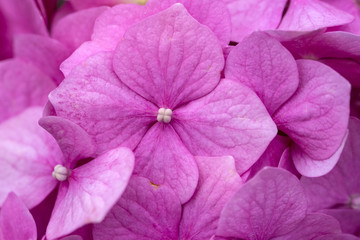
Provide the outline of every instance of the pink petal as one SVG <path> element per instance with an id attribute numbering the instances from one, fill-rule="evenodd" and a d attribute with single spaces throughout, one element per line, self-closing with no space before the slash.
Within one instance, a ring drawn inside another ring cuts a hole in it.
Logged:
<path id="1" fill-rule="evenodd" d="M 17 59 L 11 59 L 13 60 L 2 61 L 0 64 L 0 108 L 1 112 L 0 117 L 0 122 L 1 122 L 19 113 L 28 107 L 33 106 L 42 106 L 46 104 L 48 94 L 55 86 L 52 80 L 38 69 L 31 64 Z"/>
<path id="2" fill-rule="evenodd" d="M 118 148 L 109 151 L 88 163 L 80 167 L 73 170 L 68 180 L 61 183 L 59 189 L 57 200 L 46 233 L 47 238 L 52 239 L 68 234 L 80 227 L 88 223 L 98 223 L 102 221 L 108 212 L 113 206 L 122 194 L 126 187 L 132 172 L 134 164 L 134 157 L 132 152 L 126 148 Z"/>
<path id="3" fill-rule="evenodd" d="M 358 160 L 358 156 L 360 156 L 359 140 L 360 130 L 360 121 L 355 118 L 350 118 L 349 127 L 349 134 L 343 151 L 337 165 L 335 167 L 331 172 L 321 177 L 315 178 L 302 177 L 301 181 L 304 186 L 305 192 L 308 197 L 309 207 L 312 210 L 318 210 L 326 208 L 330 208 L 338 204 L 348 204 L 349 201 L 352 194 L 358 194 L 360 191 L 359 183 L 360 179 L 359 171 L 360 167 L 360 163 Z"/>
<path id="4" fill-rule="evenodd" d="M 46 36 L 47 32 L 45 22 L 34 0 L 1 0 L 0 3 L 1 21 L 2 23 L 0 24 L 2 32 L 0 40 L 1 45 L 0 54 L 0 59 L 8 58 L 12 56 L 12 44 L 14 35 L 22 33 L 33 33 Z"/>
<path id="5" fill-rule="evenodd" d="M 250 34 L 255 31 L 259 30 L 263 30 L 274 29 L 278 26 L 281 20 L 283 10 L 284 10 L 287 0 L 281 0 L 275 1 L 249 0 L 245 1 L 241 0 L 224 0 L 231 14 L 232 26 L 232 35 L 231 40 L 236 42 L 240 42 L 245 36 Z"/>
<path id="6" fill-rule="evenodd" d="M 322 236 L 319 237 L 314 240 L 359 240 L 359 238 L 353 235 L 347 234 L 342 234 L 338 233 L 340 234 L 333 234 Z"/>
<path id="7" fill-rule="evenodd" d="M 221 47 L 216 37 L 207 27 L 202 25 L 190 16 L 182 4 L 175 4 L 172 7 L 130 27 L 117 47 L 114 56 L 114 70 L 122 81 L 133 90 L 159 107 L 166 107 L 172 109 L 180 105 L 203 96 L 211 91 L 218 83 L 220 79 L 220 73 L 223 67 L 224 61 Z"/>
<path id="8" fill-rule="evenodd" d="M 265 168 L 252 179 L 243 186 L 226 205 L 222 211 L 217 231 L 217 235 L 225 237 L 232 237 L 250 239 L 269 239 L 286 234 L 295 228 L 305 217 L 307 206 L 302 187 L 295 176 L 284 170 L 276 168 Z"/>
<path id="9" fill-rule="evenodd" d="M 156 120 L 158 108 L 153 105 L 124 86 L 112 70 L 112 53 L 100 53 L 90 58 L 85 62 L 76 68 L 63 82 L 57 89 L 50 93 L 49 98 L 58 116 L 68 119 L 83 128 L 90 136 L 93 140 L 97 148 L 96 153 L 98 154 L 121 145 L 129 147 L 133 149 L 139 142 L 152 122 Z"/>
<path id="10" fill-rule="evenodd" d="M 171 189 L 164 185 L 159 186 L 154 184 L 146 178 L 138 177 L 132 177 L 127 188 L 122 197 L 107 216 L 103 222 L 94 226 L 94 239 L 109 240 L 119 239 L 134 240 L 172 239 L 178 239 L 178 227 L 181 216 L 181 206 L 178 198 Z"/>
<path id="11" fill-rule="evenodd" d="M 54 116 L 47 116 L 49 117 L 44 117 L 39 120 L 39 125 L 49 132 L 55 138 L 61 149 L 63 153 L 65 161 L 65 166 L 71 169 L 75 167 L 77 159 L 79 160 L 91 157 L 95 151 L 95 147 L 91 139 L 87 133 L 80 127 L 76 124 L 66 119 Z"/>
<path id="12" fill-rule="evenodd" d="M 273 118 L 279 129 L 287 134 L 299 147 L 304 152 L 312 159 L 319 160 L 324 160 L 330 158 L 339 148 L 343 140 L 347 127 L 349 112 L 349 96 L 350 86 L 348 82 L 337 73 L 330 68 L 318 62 L 310 60 L 297 60 L 300 78 L 300 84 L 298 89 L 291 99 L 278 110 Z"/>
<path id="13" fill-rule="evenodd" d="M 50 134 L 49 134 L 37 124 L 38 120 L 41 116 L 42 109 L 39 107 L 29 108 L 17 116 L 10 119 L 4 122 L 0 125 L 0 150 L 1 154 L 0 169 L 0 205 L 3 203 L 8 193 L 12 191 L 19 196 L 28 208 L 32 208 L 42 201 L 53 189 L 57 184 L 56 180 L 52 177 L 52 173 L 54 166 L 63 162 L 63 156 L 55 141 Z"/>
<path id="14" fill-rule="evenodd" d="M 353 21 L 354 17 L 351 15 L 323 2 L 316 0 L 292 0 L 289 7 L 278 28 L 279 30 L 294 31 L 312 31 L 328 27 L 341 25 L 349 23 Z"/>
<path id="15" fill-rule="evenodd" d="M 157 185 L 162 185 L 164 184 L 171 187 L 179 197 L 181 203 L 185 203 L 190 199 L 194 192 L 198 182 L 198 170 L 193 155 L 188 151 L 175 131 L 172 127 L 163 123 L 157 123 L 150 128 L 140 143 L 135 151 L 136 163 L 134 173 L 150 179 L 150 181 Z"/>
<path id="16" fill-rule="evenodd" d="M 323 214 L 316 213 L 312 213 L 307 215 L 305 219 L 290 233 L 280 237 L 273 239 L 276 240 L 302 240 L 317 239 L 317 237 L 329 234 L 341 233 L 339 222 L 334 218 L 330 216 Z"/>
<path id="17" fill-rule="evenodd" d="M 342 232 L 356 235 L 360 230 L 360 210 L 352 209 L 325 209 L 320 211 L 322 213 L 332 216 L 338 220 L 340 224 L 342 231 Z"/>
<path id="18" fill-rule="evenodd" d="M 60 64 L 69 56 L 70 52 L 64 45 L 57 41 L 48 37 L 41 36 L 32 34 L 23 34 L 15 37 L 14 46 L 14 55 L 22 60 L 30 62 L 42 71 L 49 76 L 58 84 L 62 81 L 64 77 L 59 68 Z"/>
<path id="19" fill-rule="evenodd" d="M 228 45 L 230 41 L 231 31 L 231 23 L 230 14 L 225 3 L 222 1 L 215 1 L 199 0 L 195 1 L 187 0 L 170 0 L 166 1 L 156 0 L 149 0 L 146 5 L 147 11 L 152 11 L 159 12 L 171 6 L 176 3 L 182 3 L 186 9 L 190 14 L 194 18 L 200 23 L 205 25 L 209 27 L 214 33 L 218 38 L 222 46 Z"/>
<path id="20" fill-rule="evenodd" d="M 288 137 L 280 136 L 281 135 L 276 135 L 276 136 L 271 142 L 264 153 L 261 156 L 250 169 L 250 173 L 248 179 L 249 179 L 253 177 L 266 166 L 274 167 L 278 167 L 280 163 L 280 159 L 282 158 L 284 152 L 288 147 L 291 141 Z"/>
<path id="21" fill-rule="evenodd" d="M 321 160 L 312 159 L 303 151 L 296 145 L 291 146 L 291 154 L 294 164 L 296 168 L 303 176 L 312 177 L 318 177 L 326 174 L 332 170 L 338 161 L 341 154 L 343 150 L 347 136 L 347 134 L 344 138 L 342 143 L 335 153 L 327 159 Z"/>
<path id="22" fill-rule="evenodd" d="M 36 240 L 37 238 L 36 225 L 34 219 L 25 205 L 13 192 L 10 192 L 2 206 L 0 213 L 0 239 L 7 240 L 5 239 L 28 240 Z"/>
<path id="23" fill-rule="evenodd" d="M 262 32 L 256 32 L 246 38 L 232 50 L 227 59 L 225 71 L 225 77 L 233 80 L 237 80 L 255 91 L 262 101 L 271 115 L 285 102 L 293 95 L 297 88 L 299 83 L 296 62 L 290 53 L 276 40 Z"/>
<path id="24" fill-rule="evenodd" d="M 328 58 L 330 59 L 323 58 L 325 59 L 319 59 L 320 62 L 327 65 L 336 71 L 340 74 L 345 78 L 354 86 L 360 87 L 360 63 L 352 59 L 345 59 L 347 58 L 341 59 L 334 59 Z"/>
<path id="25" fill-rule="evenodd" d="M 95 21 L 99 15 L 103 13 L 108 8 L 103 6 L 103 7 L 92 8 L 76 12 L 68 15 L 60 20 L 53 26 L 52 31 L 52 37 L 65 45 L 70 48 L 72 52 L 84 42 L 90 40 L 92 34 Z"/>
<path id="26" fill-rule="evenodd" d="M 219 156 L 230 155 L 234 157 L 239 174 L 243 173 L 258 159 L 275 136 L 277 132 L 276 127 L 265 108 L 258 97 L 249 88 L 231 80 L 223 79 L 216 88 L 210 94 L 174 111 L 173 116 L 174 120 L 171 123 L 185 145 L 193 155 L 208 156 Z"/>
<path id="27" fill-rule="evenodd" d="M 230 157 L 195 157 L 199 168 L 199 182 L 194 196 L 183 206 L 182 219 L 180 225 L 180 239 L 188 239 L 197 240 L 208 239 L 215 234 L 221 211 L 227 202 L 242 185 L 242 180 L 236 171 L 234 158 Z"/>

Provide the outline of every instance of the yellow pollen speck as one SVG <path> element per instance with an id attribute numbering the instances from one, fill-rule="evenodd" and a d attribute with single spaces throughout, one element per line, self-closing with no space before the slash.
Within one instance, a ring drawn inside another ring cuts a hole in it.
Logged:
<path id="1" fill-rule="evenodd" d="M 136 0 L 136 3 L 141 5 L 145 5 L 147 1 L 148 0 Z"/>
<path id="2" fill-rule="evenodd" d="M 158 189 L 160 185 L 158 185 L 150 181 L 150 183 L 154 188 L 156 191 Z"/>

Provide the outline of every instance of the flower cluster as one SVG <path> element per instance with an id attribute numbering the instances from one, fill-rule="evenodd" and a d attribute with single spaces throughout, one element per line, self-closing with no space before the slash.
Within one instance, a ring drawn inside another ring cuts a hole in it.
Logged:
<path id="1" fill-rule="evenodd" d="M 56 239 L 71 240 L 229 240 L 233 239 L 256 240 L 360 240 L 360 119 L 360 49 L 360 2 L 356 0 L 123 0 L 0 0 L 1 49 L 0 54 L 0 240 Z"/>

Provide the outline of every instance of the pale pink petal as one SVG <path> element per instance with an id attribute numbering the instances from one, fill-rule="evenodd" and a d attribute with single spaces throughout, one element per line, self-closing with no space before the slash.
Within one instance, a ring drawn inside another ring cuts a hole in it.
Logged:
<path id="1" fill-rule="evenodd" d="M 219 156 L 230 155 L 234 157 L 239 174 L 244 173 L 262 154 L 277 132 L 276 127 L 261 101 L 252 90 L 245 86 L 232 80 L 222 79 L 218 86 L 211 93 L 204 97 L 194 101 L 178 109 L 173 112 L 173 119 L 171 123 L 181 138 L 184 144 L 190 151 L 193 155 L 206 156 Z"/>
<path id="2" fill-rule="evenodd" d="M 148 18 L 144 21 L 138 23 L 129 28 L 124 37 L 115 50 L 113 66 L 115 71 L 121 80 L 133 90 L 159 107 L 166 107 L 172 109 L 180 105 L 203 96 L 211 91 L 218 83 L 220 79 L 220 73 L 224 64 L 224 59 L 220 45 L 216 37 L 209 28 L 201 24 L 191 17 L 182 4 L 174 4 L 172 7 Z"/>
<path id="3" fill-rule="evenodd" d="M 0 213 L 0 239 L 5 240 L 37 240 L 36 224 L 31 214 L 23 202 L 12 192 L 10 192 L 2 206 Z"/>
<path id="4" fill-rule="evenodd" d="M 78 47 L 84 42 L 90 40 L 93 30 L 95 21 L 99 15 L 103 13 L 108 8 L 103 6 L 103 7 L 92 8 L 76 12 L 68 15 L 60 20 L 53 26 L 51 35 L 55 39 L 67 46 L 72 52 Z"/>
<path id="5" fill-rule="evenodd" d="M 133 4 L 120 4 L 107 10 L 96 19 L 94 26 L 94 31 L 92 36 L 92 40 L 106 42 L 106 45 L 111 45 L 114 49 L 123 36 L 126 30 L 132 25 L 138 22 L 144 18 L 144 6 Z"/>
<path id="6" fill-rule="evenodd" d="M 63 156 L 56 142 L 49 133 L 36 124 L 41 116 L 42 109 L 39 107 L 34 107 L 26 110 L 17 116 L 10 119 L 0 124 L 0 150 L 1 154 L 0 161 L 0 206 L 9 192 L 15 192 L 28 208 L 32 208 L 42 201 L 53 189 L 57 184 L 56 180 L 52 177 L 52 172 L 55 165 L 63 163 Z"/>
<path id="7" fill-rule="evenodd" d="M 95 147 L 91 139 L 87 133 L 80 127 L 76 124 L 66 119 L 54 116 L 47 116 L 49 117 L 44 117 L 39 120 L 39 125 L 49 132 L 55 138 L 63 153 L 65 161 L 64 166 L 71 169 L 76 166 L 76 161 L 87 158 L 92 157 L 95 151 Z"/>
<path id="8" fill-rule="evenodd" d="M 317 239 L 317 237 L 329 234 L 334 234 L 341 233 L 339 222 L 334 218 L 330 216 L 323 214 L 317 213 L 313 213 L 307 215 L 305 219 L 300 223 L 297 226 L 294 230 L 284 236 L 273 238 L 273 240 L 304 240 Z"/>
<path id="9" fill-rule="evenodd" d="M 94 226 L 94 240 L 119 240 L 123 239 L 130 240 L 178 239 L 178 227 L 181 216 L 181 205 L 178 198 L 170 188 L 164 185 L 159 186 L 154 184 L 146 178 L 138 177 L 132 177 L 126 190 L 116 205 L 112 209 L 103 222 Z"/>
<path id="10" fill-rule="evenodd" d="M 231 20 L 229 11 L 226 5 L 223 1 L 219 0 L 214 1 L 200 0 L 195 1 L 189 0 L 169 0 L 165 1 L 159 0 L 148 0 L 145 8 L 149 11 L 159 12 L 171 6 L 176 3 L 182 3 L 186 9 L 190 14 L 193 17 L 202 24 L 203 24 L 209 27 L 219 39 L 221 45 L 224 46 L 228 45 L 230 41 L 231 31 Z"/>
<path id="11" fill-rule="evenodd" d="M 134 157 L 132 152 L 126 148 L 117 148 L 107 152 L 90 162 L 72 170 L 71 174 L 68 181 L 61 182 L 57 199 L 46 233 L 47 238 L 52 239 L 60 237 L 70 233 L 80 227 L 88 223 L 98 223 L 102 221 L 108 212 L 113 206 L 122 194 L 126 187 L 132 172 L 134 164 Z"/>
<path id="12" fill-rule="evenodd" d="M 284 16 L 278 29 L 282 30 L 293 31 L 312 31 L 317 30 L 323 28 L 341 25 L 349 23 L 353 21 L 354 17 L 350 14 L 346 13 L 323 2 L 318 0 L 292 0 L 290 4 L 289 8 Z"/>
<path id="13" fill-rule="evenodd" d="M 0 122 L 5 120 L 19 113 L 28 107 L 33 106 L 44 106 L 47 100 L 47 96 L 50 91 L 55 88 L 55 85 L 51 79 L 30 63 L 27 63 L 18 59 L 13 59 L 0 62 L 0 108 L 1 112 L 0 117 Z"/>
<path id="14" fill-rule="evenodd" d="M 339 148 L 345 136 L 349 115 L 349 110 L 350 84 L 336 72 L 327 66 L 312 60 L 297 60 L 300 78 L 300 84 L 298 89 L 291 99 L 278 110 L 273 117 L 279 129 L 287 134 L 299 147 L 304 152 L 312 159 L 319 160 L 324 160 L 330 158 Z"/>
<path id="15" fill-rule="evenodd" d="M 285 7 L 287 1 L 285 0 L 272 1 L 252 0 L 242 1 L 244 0 L 224 0 L 231 14 L 232 26 L 232 35 L 231 40 L 236 42 L 240 42 L 245 36 L 250 34 L 255 31 L 259 30 L 263 30 L 276 29 L 280 22 L 281 21 L 282 13 Z"/>
<path id="16" fill-rule="evenodd" d="M 59 67 L 61 63 L 69 56 L 70 52 L 64 45 L 57 41 L 51 38 L 38 35 L 30 34 L 22 34 L 15 37 L 14 44 L 14 53 L 15 57 L 19 58 L 25 61 L 31 62 L 33 64 L 42 71 L 53 79 L 55 83 L 59 84 L 64 78 L 63 74 L 60 72 Z"/>
<path id="17" fill-rule="evenodd" d="M 307 206 L 302 187 L 298 179 L 293 175 L 285 170 L 276 168 L 265 168 L 243 186 L 226 205 L 222 211 L 217 231 L 217 235 L 225 237 L 232 237 L 248 239 L 269 239 L 286 234 L 295 228 L 305 217 Z"/>
<path id="18" fill-rule="evenodd" d="M 247 86 L 257 93 L 271 115 L 285 102 L 294 94 L 299 84 L 299 80 L 296 63 L 290 52 L 289 52 L 276 40 L 262 32 L 256 32 L 246 38 L 232 50 L 227 59 L 225 71 L 225 77 L 229 79 L 236 80 Z"/>
<path id="19" fill-rule="evenodd" d="M 341 208 L 343 209 L 326 209 L 319 211 L 322 213 L 332 216 L 338 220 L 340 224 L 343 233 L 355 234 L 359 233 L 360 229 L 360 210 L 352 209 L 347 209 Z"/>
<path id="20" fill-rule="evenodd" d="M 302 176 L 311 177 L 318 177 L 326 174 L 332 170 L 338 161 L 345 145 L 346 140 L 347 138 L 347 134 L 344 138 L 342 143 L 335 153 L 327 159 L 319 160 L 313 159 L 310 157 L 296 145 L 291 146 L 291 153 L 292 159 L 296 168 Z"/>
<path id="21" fill-rule="evenodd" d="M 149 178 L 155 185 L 162 185 L 164 184 L 172 188 L 180 199 L 181 203 L 185 203 L 190 199 L 194 192 L 198 182 L 198 169 L 194 157 L 186 148 L 172 126 L 162 123 L 157 123 L 150 128 L 135 150 L 136 162 L 134 173 Z"/>
<path id="22" fill-rule="evenodd" d="M 280 164 L 280 158 L 281 160 L 284 152 L 288 147 L 291 142 L 291 140 L 287 137 L 282 136 L 280 135 L 276 135 L 276 136 L 271 142 L 265 151 L 261 156 L 250 169 L 250 172 L 248 178 L 249 179 L 255 176 L 257 172 L 261 171 L 265 166 L 274 167 L 278 167 Z"/>
<path id="23" fill-rule="evenodd" d="M 231 157 L 195 157 L 199 170 L 199 180 L 195 195 L 184 205 L 182 213 L 182 219 L 180 225 L 180 239 L 186 239 L 199 240 L 208 239 L 215 234 L 221 211 L 225 205 L 242 185 L 242 181 L 236 170 L 234 159 Z"/>
<path id="24" fill-rule="evenodd" d="M 57 89 L 50 93 L 49 98 L 58 116 L 65 118 L 77 124 L 87 132 L 93 140 L 97 148 L 96 153 L 98 154 L 121 145 L 126 147 L 135 148 L 145 133 L 152 122 L 156 120 L 158 108 L 130 90 L 123 84 L 112 70 L 112 53 L 101 53 L 89 58 L 86 62 L 77 67 L 62 83 Z"/>

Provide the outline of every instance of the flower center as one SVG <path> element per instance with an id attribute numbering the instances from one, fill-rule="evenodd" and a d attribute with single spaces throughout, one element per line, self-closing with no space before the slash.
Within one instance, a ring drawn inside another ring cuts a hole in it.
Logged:
<path id="1" fill-rule="evenodd" d="M 357 195 L 353 195 L 351 198 L 350 204 L 351 208 L 355 209 L 360 210 L 360 194 L 355 194 Z"/>
<path id="2" fill-rule="evenodd" d="M 59 181 L 63 181 L 67 180 L 70 175 L 71 171 L 71 170 L 59 164 L 54 167 L 54 171 L 52 172 L 52 176 Z"/>
<path id="3" fill-rule="evenodd" d="M 171 109 L 160 108 L 158 111 L 157 120 L 159 122 L 169 123 L 171 121 L 172 111 Z"/>

